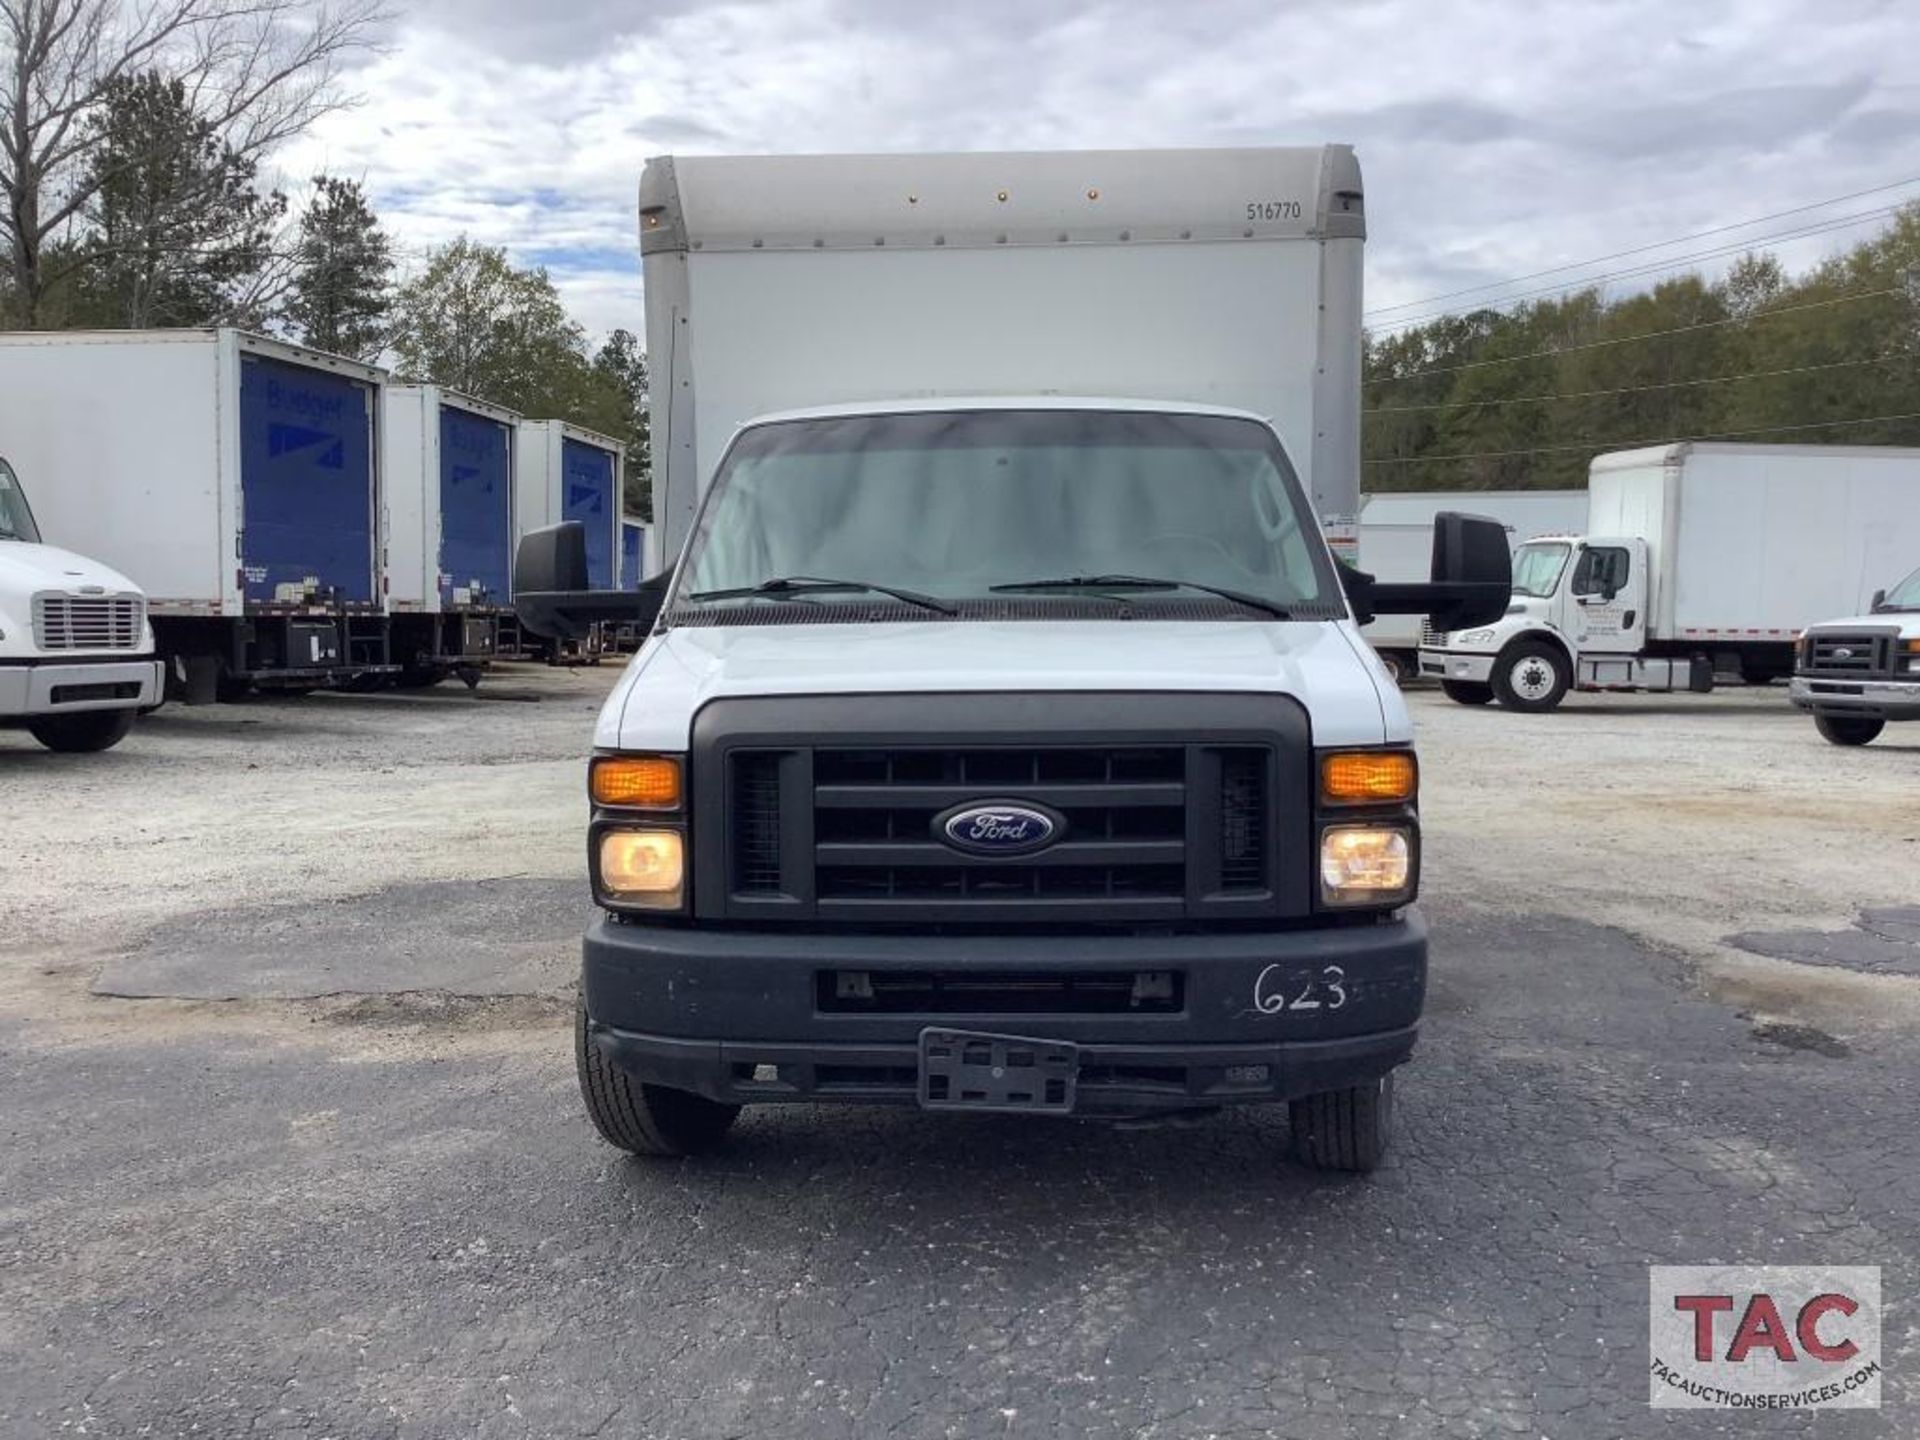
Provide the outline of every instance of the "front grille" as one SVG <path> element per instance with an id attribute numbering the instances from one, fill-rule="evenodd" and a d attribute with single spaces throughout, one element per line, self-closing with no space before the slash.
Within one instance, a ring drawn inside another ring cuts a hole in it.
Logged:
<path id="1" fill-rule="evenodd" d="M 967 749 L 823 749 L 814 753 L 816 894 L 820 902 L 978 902 L 1184 899 L 1185 892 L 1185 750 L 1177 746 L 1131 748 L 1071 747 Z M 935 817 L 956 805 L 996 798 L 1047 805 L 1065 817 L 1065 836 L 1036 855 L 1007 858 L 963 854 L 935 838 Z"/>
<path id="2" fill-rule="evenodd" d="M 1243 749 L 1222 752 L 1220 766 L 1221 813 L 1221 889 L 1229 891 L 1262 890 L 1267 884 L 1267 751 Z"/>
<path id="3" fill-rule="evenodd" d="M 1423 648 L 1443 648 L 1447 642 L 1447 633 L 1436 629 L 1429 618 L 1422 617 L 1419 631 L 1419 645 Z"/>
<path id="4" fill-rule="evenodd" d="M 32 621 L 37 648 L 50 651 L 97 650 L 139 650 L 144 622 L 144 600 L 136 596 L 80 596 L 60 594 L 36 594 L 32 603 Z"/>
<path id="5" fill-rule="evenodd" d="M 730 832 L 735 890 L 742 894 L 777 894 L 781 891 L 779 754 L 775 752 L 747 752 L 734 757 L 732 780 L 733 790 Z"/>
<path id="6" fill-rule="evenodd" d="M 1853 678 L 1892 674 L 1895 637 L 1893 631 L 1873 632 L 1839 632 L 1817 631 L 1810 635 L 1805 673 Z"/>

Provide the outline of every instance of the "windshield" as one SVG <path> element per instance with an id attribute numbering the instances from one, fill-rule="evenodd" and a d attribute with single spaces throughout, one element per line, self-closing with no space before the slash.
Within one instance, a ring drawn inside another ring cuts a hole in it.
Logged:
<path id="1" fill-rule="evenodd" d="M 40 536 L 22 491 L 11 468 L 4 459 L 0 459 L 0 540 L 9 540 L 39 543 Z"/>
<path id="2" fill-rule="evenodd" d="M 1881 607 L 1887 609 L 1920 609 L 1920 569 L 1917 569 L 1887 592 Z"/>
<path id="3" fill-rule="evenodd" d="M 1514 593 L 1539 598 L 1551 596 L 1556 588 L 1570 551 L 1568 543 L 1525 543 L 1513 553 L 1512 582 Z"/>
<path id="4" fill-rule="evenodd" d="M 740 591 L 798 577 L 824 577 L 841 584 L 774 586 L 776 596 L 819 604 L 850 600 L 910 610 L 908 602 L 847 583 L 884 587 L 941 602 L 1017 601 L 1034 612 L 1104 594 L 1124 598 L 1126 607 L 1203 602 L 1253 615 L 1279 608 L 1301 619 L 1345 614 L 1344 600 L 1290 464 L 1269 429 L 1237 418 L 1141 412 L 1001 410 L 844 417 L 767 424 L 742 432 L 717 473 L 689 551 L 679 602 L 741 604 Z M 1220 598 L 1235 591 L 1252 605 Z"/>

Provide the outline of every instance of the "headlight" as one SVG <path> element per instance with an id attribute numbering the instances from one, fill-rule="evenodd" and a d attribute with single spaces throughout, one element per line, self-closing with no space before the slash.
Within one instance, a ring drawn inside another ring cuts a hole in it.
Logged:
<path id="1" fill-rule="evenodd" d="M 1321 888 L 1323 902 L 1329 905 L 1389 905 L 1410 897 L 1412 882 L 1412 845 L 1409 827 L 1402 825 L 1340 825 L 1323 831 L 1321 850 Z"/>
<path id="2" fill-rule="evenodd" d="M 660 910 L 679 910 L 684 896 L 685 860 L 684 836 L 677 829 L 606 829 L 599 837 L 595 869 L 595 889 L 600 899 L 617 905 Z"/>
<path id="3" fill-rule="evenodd" d="M 1482 628 L 1459 633 L 1452 638 L 1458 643 L 1468 645 L 1489 643 L 1493 640 L 1495 632 L 1492 628 Z"/>

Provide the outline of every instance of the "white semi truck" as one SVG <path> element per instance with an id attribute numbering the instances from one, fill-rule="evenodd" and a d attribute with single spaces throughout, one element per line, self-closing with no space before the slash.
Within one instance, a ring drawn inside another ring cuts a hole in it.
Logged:
<path id="1" fill-rule="evenodd" d="M 1507 603 L 1507 543 L 1497 523 L 1443 515 L 1434 547 L 1437 585 L 1371 588 L 1338 564 L 1316 514 L 1348 528 L 1356 508 L 1363 198 L 1350 148 L 653 160 L 640 191 L 658 511 L 672 570 L 633 592 L 586 591 L 582 534 L 567 525 L 525 539 L 515 587 L 523 620 L 548 634 L 635 616 L 649 637 L 601 712 L 588 773 L 590 882 L 604 916 L 587 934 L 575 1051 L 586 1108 L 606 1140 L 641 1154 L 678 1154 L 717 1144 L 743 1105 L 816 1101 L 916 1104 L 928 1110 L 1113 1115 L 1286 1101 L 1297 1154 L 1318 1167 L 1370 1169 L 1386 1143 L 1394 1069 L 1412 1053 L 1425 989 L 1427 929 L 1418 909 L 1417 771 L 1407 707 L 1356 628 L 1375 600 L 1482 624 Z"/>
<path id="2" fill-rule="evenodd" d="M 1437 679 L 1455 701 L 1539 712 L 1555 709 L 1570 690 L 1708 691 L 1722 673 L 1759 685 L 1791 676 L 1801 631 L 1826 617 L 1863 610 L 1873 589 L 1920 549 L 1920 450 L 1877 447 L 1682 443 L 1597 456 L 1590 466 L 1587 521 L 1578 533 L 1534 539 L 1514 551 L 1514 595 L 1505 615 L 1492 623 L 1437 634 L 1418 654 L 1421 676 Z"/>
<path id="3" fill-rule="evenodd" d="M 125 575 L 80 555 L 44 542 L 19 477 L 5 459 L 0 457 L 0 725 L 23 727 L 54 751 L 81 752 L 109 749 L 129 733 L 139 712 L 162 702 L 162 675 L 142 593 Z"/>
<path id="4" fill-rule="evenodd" d="M 1588 508 L 1585 490 L 1501 490 L 1379 492 L 1362 495 L 1358 536 L 1358 566 L 1381 582 L 1419 582 L 1429 576 L 1434 521 L 1441 512 L 1466 509 L 1503 523 L 1513 545 L 1541 535 L 1572 533 L 1583 525 Z M 1417 651 L 1433 637 L 1417 615 L 1382 615 L 1361 630 L 1397 680 L 1404 681 L 1417 675 Z"/>

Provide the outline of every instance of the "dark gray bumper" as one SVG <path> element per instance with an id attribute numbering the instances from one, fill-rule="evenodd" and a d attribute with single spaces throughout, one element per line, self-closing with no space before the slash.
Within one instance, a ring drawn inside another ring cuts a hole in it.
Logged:
<path id="1" fill-rule="evenodd" d="M 901 935 L 719 930 L 597 922 L 585 939 L 583 981 L 593 1043 L 636 1078 L 735 1102 L 818 1100 L 912 1103 L 916 1097 L 917 1036 L 929 1026 L 1071 1041 L 1081 1046 L 1079 1109 L 1092 1113 L 1287 1099 L 1375 1079 L 1411 1056 L 1425 990 L 1427 947 L 1425 920 L 1412 910 L 1390 923 L 1306 930 L 1156 935 Z M 844 971 L 1013 977 L 1148 971 L 1178 975 L 1179 1004 L 1156 1013 L 935 1009 L 885 1013 L 848 1013 L 826 1004 L 820 976 Z"/>

